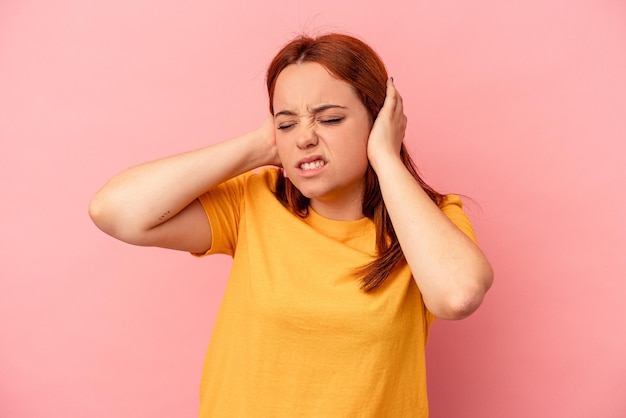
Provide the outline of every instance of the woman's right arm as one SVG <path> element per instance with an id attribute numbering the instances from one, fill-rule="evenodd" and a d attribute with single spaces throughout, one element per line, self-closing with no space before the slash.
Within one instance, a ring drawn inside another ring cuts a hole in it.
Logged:
<path id="1" fill-rule="evenodd" d="M 137 245 L 162 247 L 198 253 L 203 253 L 211 247 L 212 239 L 209 221 L 197 197 L 217 185 L 244 172 L 266 165 L 280 165 L 275 146 L 273 117 L 269 116 L 259 129 L 224 142 L 201 149 L 142 164 L 128 169 L 116 175 L 93 196 L 89 206 L 89 213 L 96 226 L 109 235 L 126 242 Z"/>

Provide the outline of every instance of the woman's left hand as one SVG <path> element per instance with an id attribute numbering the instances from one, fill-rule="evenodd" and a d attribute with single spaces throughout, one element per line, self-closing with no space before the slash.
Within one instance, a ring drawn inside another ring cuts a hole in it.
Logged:
<path id="1" fill-rule="evenodd" d="M 388 78 L 386 97 L 383 105 L 373 126 L 369 137 L 367 149 L 368 158 L 375 171 L 377 168 L 377 164 L 382 160 L 389 157 L 399 157 L 402 143 L 405 133 L 407 122 L 407 118 L 404 112 L 402 98 L 396 89 L 392 80 Z"/>

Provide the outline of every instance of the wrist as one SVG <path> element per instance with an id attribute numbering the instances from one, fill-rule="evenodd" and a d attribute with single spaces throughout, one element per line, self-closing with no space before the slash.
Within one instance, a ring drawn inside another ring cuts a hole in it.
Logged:
<path id="1" fill-rule="evenodd" d="M 390 167 L 399 164 L 403 166 L 403 164 L 399 153 L 397 153 L 391 150 L 384 151 L 380 150 L 375 152 L 374 152 L 369 155 L 369 160 L 370 164 L 376 173 L 380 176 L 380 171 L 383 171 L 386 167 Z"/>
<path id="2" fill-rule="evenodd" d="M 270 139 L 267 138 L 267 135 L 262 128 L 248 133 L 241 136 L 243 152 L 246 156 L 246 160 L 250 163 L 250 169 L 258 168 L 258 167 L 275 164 L 276 156 L 275 147 Z"/>

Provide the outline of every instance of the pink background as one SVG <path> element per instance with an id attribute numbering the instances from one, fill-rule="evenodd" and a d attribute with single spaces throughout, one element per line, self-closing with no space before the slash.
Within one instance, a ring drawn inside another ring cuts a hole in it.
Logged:
<path id="1" fill-rule="evenodd" d="M 382 56 L 403 95 L 409 119 L 408 142 L 426 179 L 442 191 L 466 194 L 475 201 L 467 205 L 483 247 L 496 270 L 496 281 L 481 310 L 464 322 L 436 322 L 428 345 L 431 412 L 433 418 L 626 417 L 626 223 L 621 213 L 625 205 L 626 75 L 626 2 L 617 0 L 445 1 L 387 1 L 374 4 L 358 0 L 278 1 L 272 2 L 155 1 L 3 0 L 0 4 L 0 136 L 2 143 L 0 229 L 0 417 L 195 417 L 201 365 L 229 268 L 228 258 L 195 259 L 183 253 L 124 245 L 102 234 L 90 223 L 86 208 L 90 197 L 112 174 L 130 165 L 223 140 L 261 124 L 267 110 L 263 79 L 266 65 L 280 46 L 301 30 L 339 30 L 358 35 L 370 43 Z"/>

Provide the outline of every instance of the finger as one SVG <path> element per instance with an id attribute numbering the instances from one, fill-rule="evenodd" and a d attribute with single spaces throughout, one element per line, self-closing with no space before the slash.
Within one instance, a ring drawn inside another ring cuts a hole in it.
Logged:
<path id="1" fill-rule="evenodd" d="M 388 90 L 391 89 L 391 93 L 394 97 L 396 102 L 400 105 L 403 105 L 403 99 L 396 86 L 393 77 L 390 77 L 389 82 Z"/>
<path id="2" fill-rule="evenodd" d="M 392 83 L 389 78 L 387 81 L 385 98 L 383 104 L 381 108 L 380 113 L 390 112 L 394 109 L 395 105 L 395 100 L 393 96 L 393 87 Z"/>
<path id="3" fill-rule="evenodd" d="M 387 97 L 389 98 L 390 104 L 393 103 L 392 116 L 399 124 L 400 130 L 403 131 L 406 129 L 407 122 L 407 118 L 405 114 L 403 108 L 403 99 L 396 87 L 393 77 L 388 78 L 387 93 Z"/>
<path id="4" fill-rule="evenodd" d="M 395 89 L 390 79 L 387 80 L 386 93 L 385 100 L 384 100 L 382 108 L 380 109 L 379 116 L 391 117 L 394 115 L 397 101 L 395 95 Z"/>
<path id="5" fill-rule="evenodd" d="M 391 77 L 388 81 L 387 95 L 393 99 L 393 109 L 395 114 L 403 112 L 403 99 L 395 85 L 393 78 Z"/>

